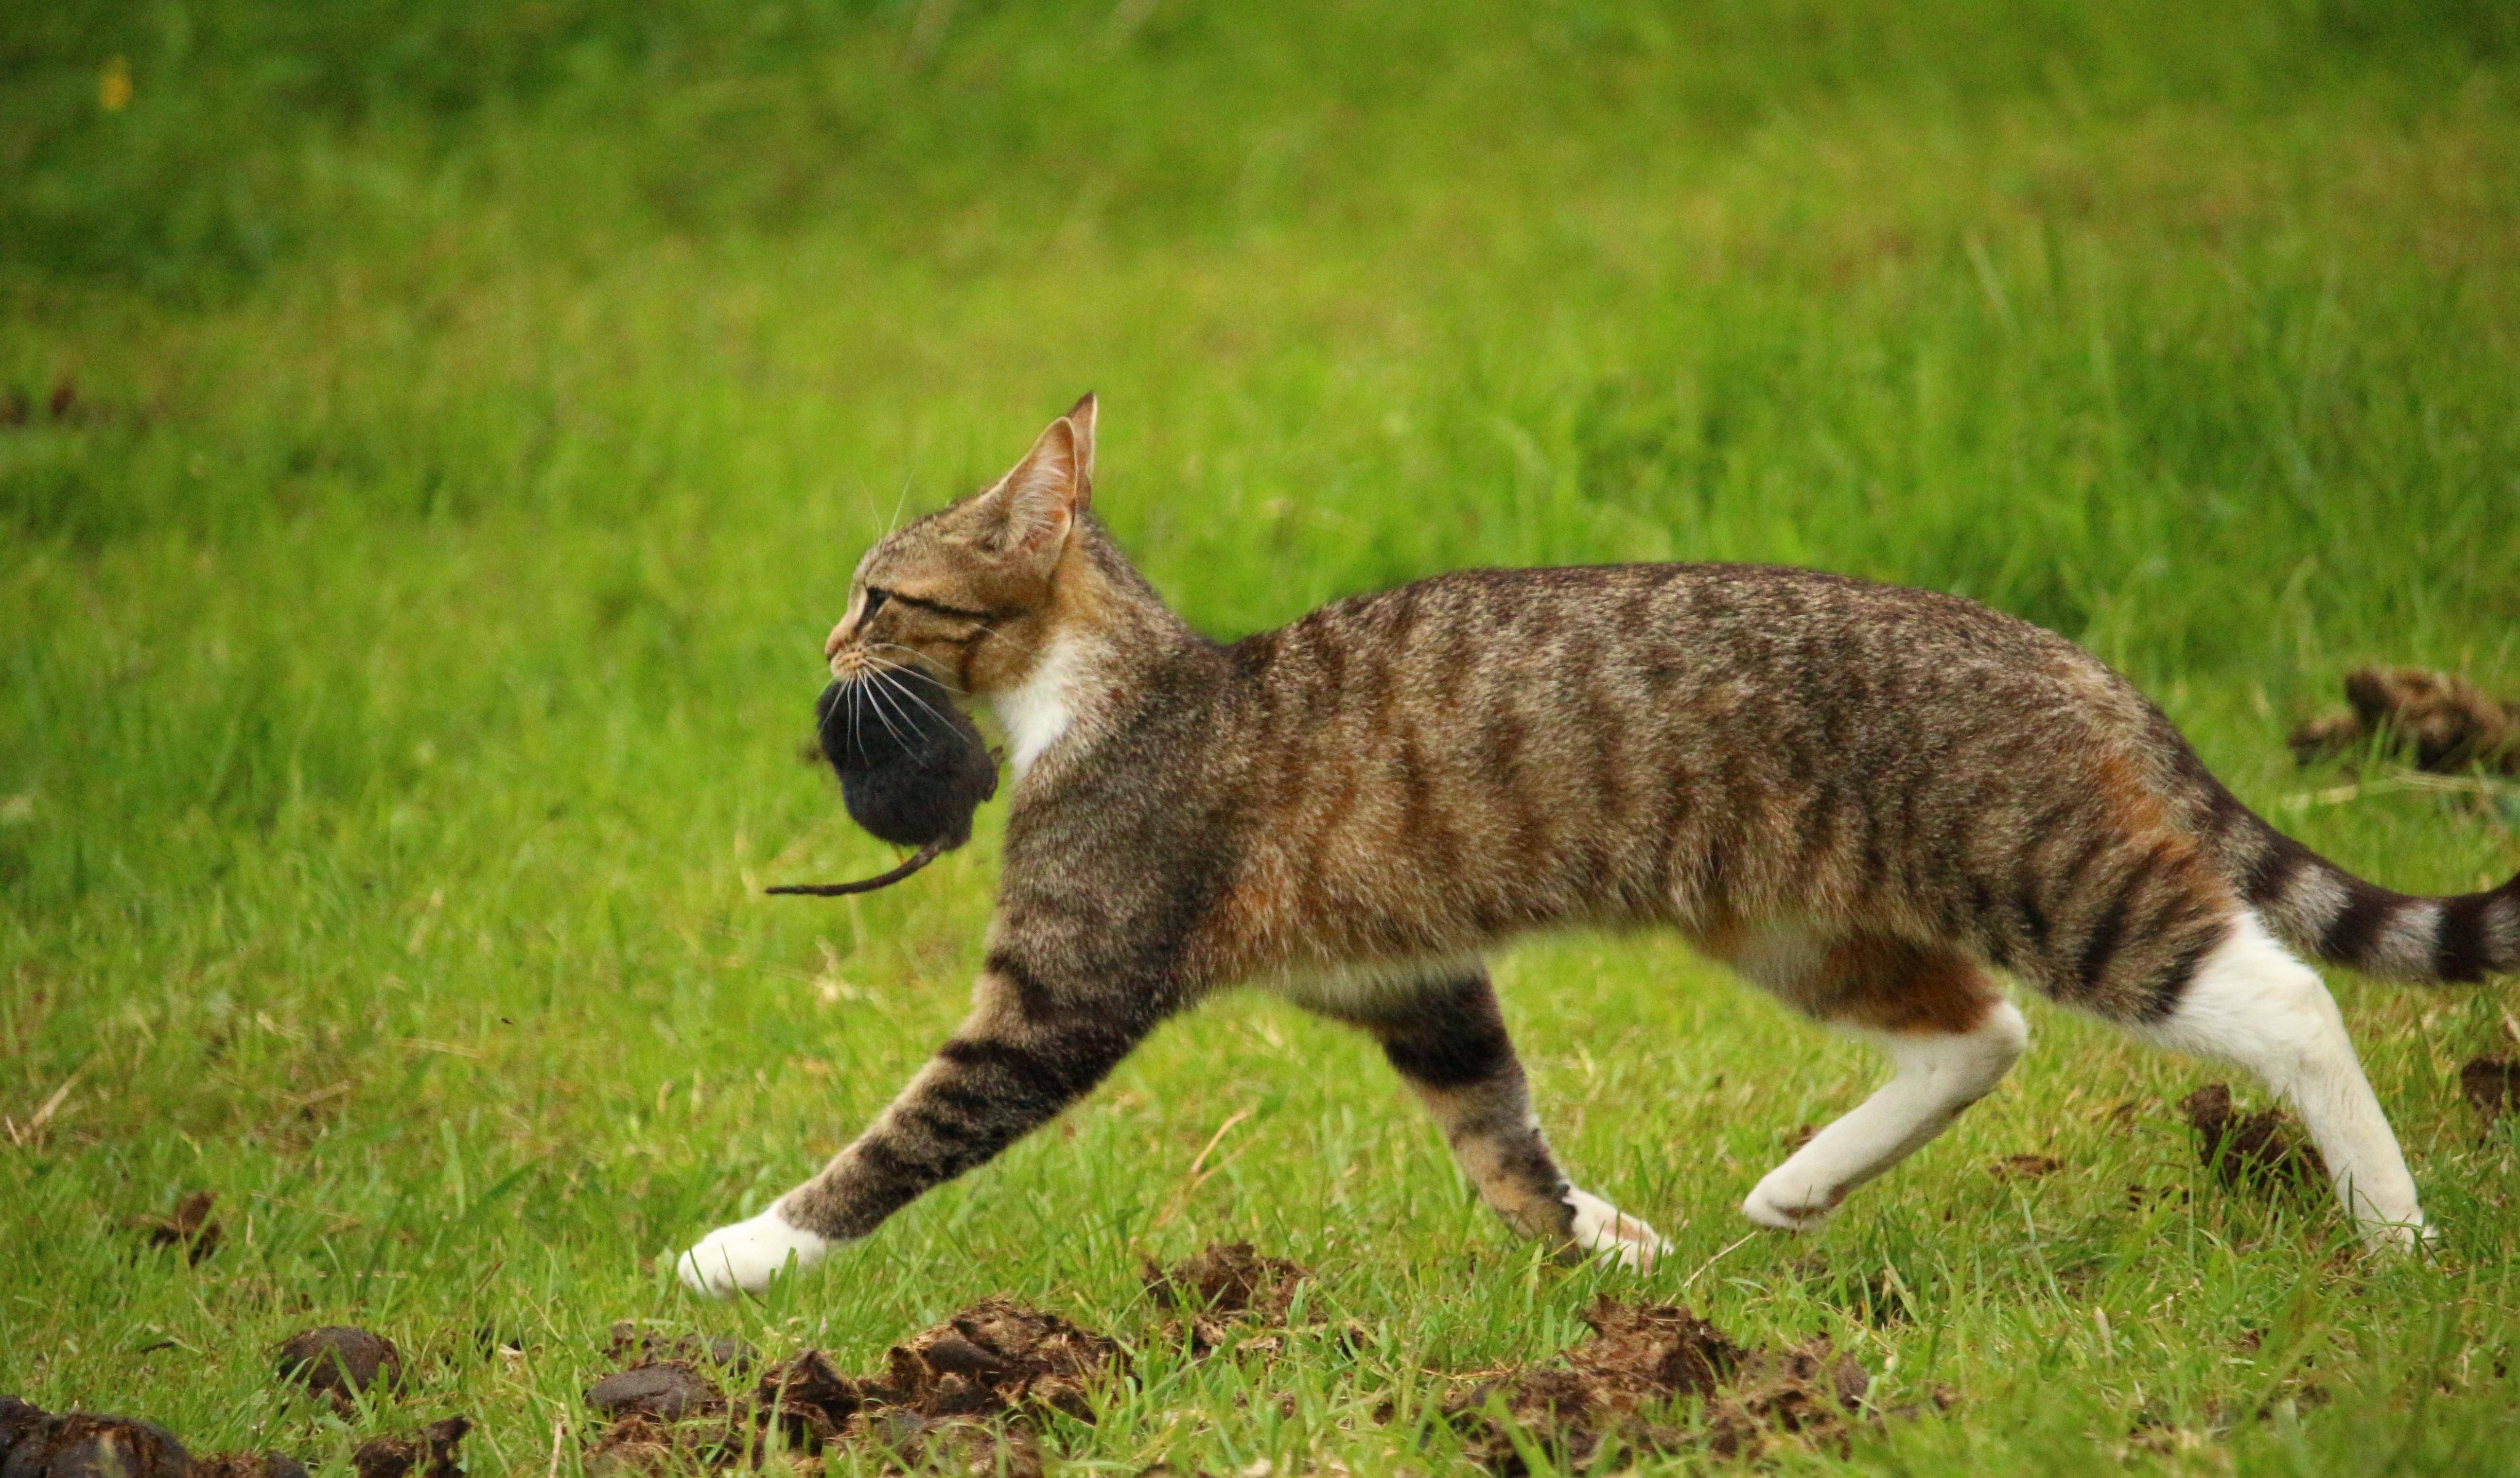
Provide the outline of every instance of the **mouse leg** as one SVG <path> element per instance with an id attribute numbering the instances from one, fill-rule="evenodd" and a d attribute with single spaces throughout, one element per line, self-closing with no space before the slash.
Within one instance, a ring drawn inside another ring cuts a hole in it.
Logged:
<path id="1" fill-rule="evenodd" d="M 1484 1203 L 1518 1233 L 1554 1244 L 1570 1257 L 1603 1255 L 1633 1269 L 1647 1269 L 1669 1246 L 1648 1225 L 1571 1184 L 1556 1162 L 1531 1106 L 1526 1077 L 1509 1040 L 1487 972 L 1474 966 L 1382 993 L 1366 1002 L 1305 1003 L 1313 1008 L 1365 1029 L 1379 1041 L 1390 1063 L 1423 1102 Z"/>

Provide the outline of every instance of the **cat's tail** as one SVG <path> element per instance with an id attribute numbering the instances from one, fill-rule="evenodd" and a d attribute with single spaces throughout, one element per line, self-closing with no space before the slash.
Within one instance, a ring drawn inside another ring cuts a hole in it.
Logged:
<path id="1" fill-rule="evenodd" d="M 2271 932 L 2297 951 L 2373 975 L 2423 983 L 2475 982 L 2493 975 L 2520 973 L 2520 874 L 2491 890 L 2450 897 L 2405 895 L 2370 883 L 2322 857 L 2243 808 L 2244 822 L 2228 831 L 2224 844 L 2245 897 Z"/>

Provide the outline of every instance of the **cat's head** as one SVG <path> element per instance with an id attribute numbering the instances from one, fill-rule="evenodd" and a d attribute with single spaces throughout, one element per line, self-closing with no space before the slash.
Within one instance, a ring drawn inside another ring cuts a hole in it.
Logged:
<path id="1" fill-rule="evenodd" d="M 1003 691 L 1023 681 L 1060 621 L 1075 618 L 1072 571 L 1083 559 L 1083 518 L 1091 494 L 1096 400 L 1090 393 L 1043 431 L 1026 455 L 994 484 L 885 535 L 861 560 L 853 575 L 846 611 L 825 647 L 834 677 L 846 681 L 888 664 L 916 664 L 968 696 Z"/>

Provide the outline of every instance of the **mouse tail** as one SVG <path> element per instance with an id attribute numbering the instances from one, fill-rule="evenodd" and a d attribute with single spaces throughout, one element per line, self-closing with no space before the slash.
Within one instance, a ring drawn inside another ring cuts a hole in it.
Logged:
<path id="1" fill-rule="evenodd" d="M 945 841 L 940 839 L 926 844 L 910 858 L 889 871 L 865 879 L 844 883 L 785 885 L 765 888 L 766 895 L 840 896 L 874 891 L 903 880 L 925 867 L 948 849 Z"/>

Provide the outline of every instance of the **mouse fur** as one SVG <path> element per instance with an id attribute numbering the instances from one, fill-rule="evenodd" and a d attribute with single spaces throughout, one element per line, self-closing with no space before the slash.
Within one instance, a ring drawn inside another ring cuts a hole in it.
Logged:
<path id="1" fill-rule="evenodd" d="M 998 765 L 975 726 L 952 702 L 944 687 L 922 672 L 903 667 L 826 687 L 817 701 L 817 730 L 822 752 L 840 780 L 845 810 L 860 827 L 885 841 L 921 849 L 904 864 L 879 875 L 850 883 L 774 887 L 769 893 L 828 896 L 867 891 L 896 882 L 968 841 L 975 809 L 996 793 Z"/>

